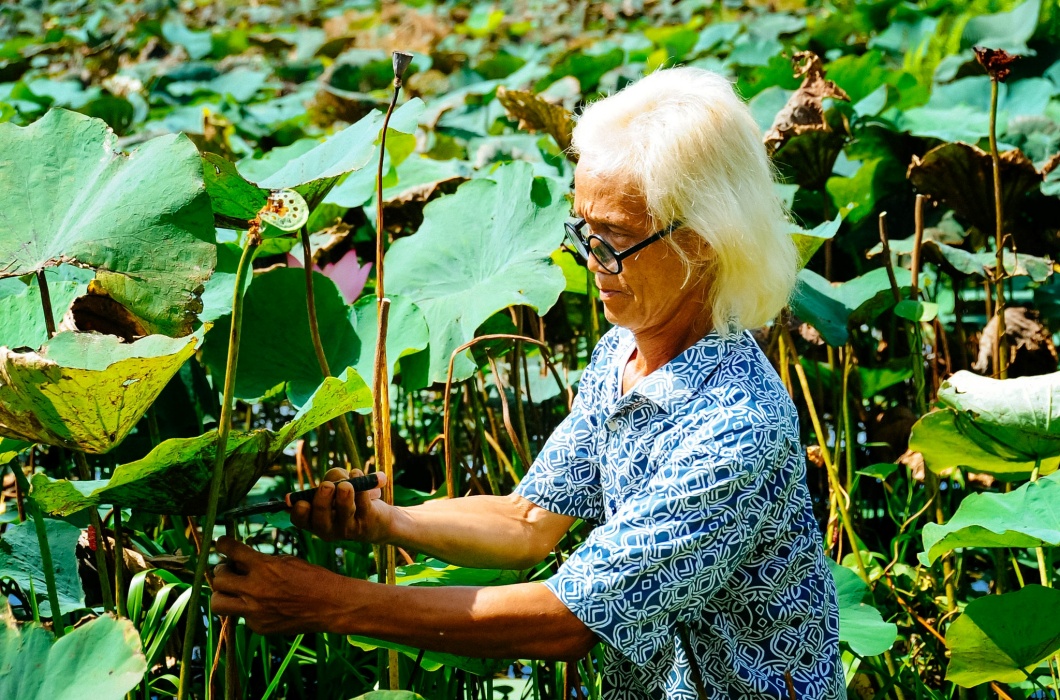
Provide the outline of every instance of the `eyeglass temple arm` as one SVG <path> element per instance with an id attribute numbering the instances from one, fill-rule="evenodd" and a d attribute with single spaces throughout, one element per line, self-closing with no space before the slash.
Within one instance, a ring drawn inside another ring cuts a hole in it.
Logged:
<path id="1" fill-rule="evenodd" d="M 650 244 L 663 238 L 671 233 L 682 225 L 680 222 L 675 222 L 667 228 L 654 234 L 646 239 L 625 250 L 615 255 L 617 260 L 621 260 L 641 250 Z"/>

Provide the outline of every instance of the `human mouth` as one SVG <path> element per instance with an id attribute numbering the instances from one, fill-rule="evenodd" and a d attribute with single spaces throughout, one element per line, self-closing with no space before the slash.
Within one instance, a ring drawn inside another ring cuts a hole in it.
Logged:
<path id="1" fill-rule="evenodd" d="M 602 287 L 599 292 L 600 299 L 605 301 L 617 297 L 622 293 L 617 290 L 602 289 Z"/>

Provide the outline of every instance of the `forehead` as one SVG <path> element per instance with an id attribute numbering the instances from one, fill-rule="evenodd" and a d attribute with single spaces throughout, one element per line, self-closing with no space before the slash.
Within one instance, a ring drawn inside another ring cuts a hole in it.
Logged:
<path id="1" fill-rule="evenodd" d="M 613 222 L 633 225 L 638 227 L 648 219 L 646 200 L 634 182 L 627 176 L 600 173 L 592 171 L 582 160 L 575 169 L 574 180 L 574 208 L 576 213 L 590 221 Z"/>

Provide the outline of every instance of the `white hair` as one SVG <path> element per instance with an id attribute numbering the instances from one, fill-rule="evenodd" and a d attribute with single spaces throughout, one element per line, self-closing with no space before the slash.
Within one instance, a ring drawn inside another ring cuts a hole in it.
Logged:
<path id="1" fill-rule="evenodd" d="M 594 174 L 629 178 L 646 198 L 648 214 L 655 223 L 680 221 L 701 236 L 711 249 L 710 264 L 695 273 L 712 276 L 709 301 L 714 325 L 723 334 L 760 326 L 773 319 L 787 303 L 797 275 L 797 252 L 791 237 L 786 211 L 774 188 L 773 169 L 765 150 L 758 125 L 727 79 L 711 71 L 693 67 L 661 69 L 588 106 L 578 119 L 573 132 L 572 147 Z M 687 262 L 689 257 L 667 238 Z"/>

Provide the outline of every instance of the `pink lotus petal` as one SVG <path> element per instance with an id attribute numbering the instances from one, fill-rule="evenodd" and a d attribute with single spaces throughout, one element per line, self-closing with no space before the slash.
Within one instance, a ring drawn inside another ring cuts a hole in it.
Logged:
<path id="1" fill-rule="evenodd" d="M 347 304 L 353 303 L 358 297 L 366 285 L 372 265 L 371 263 L 360 265 L 355 251 L 351 249 L 336 263 L 328 263 L 323 270 L 323 274 L 333 280 L 339 288 Z"/>

